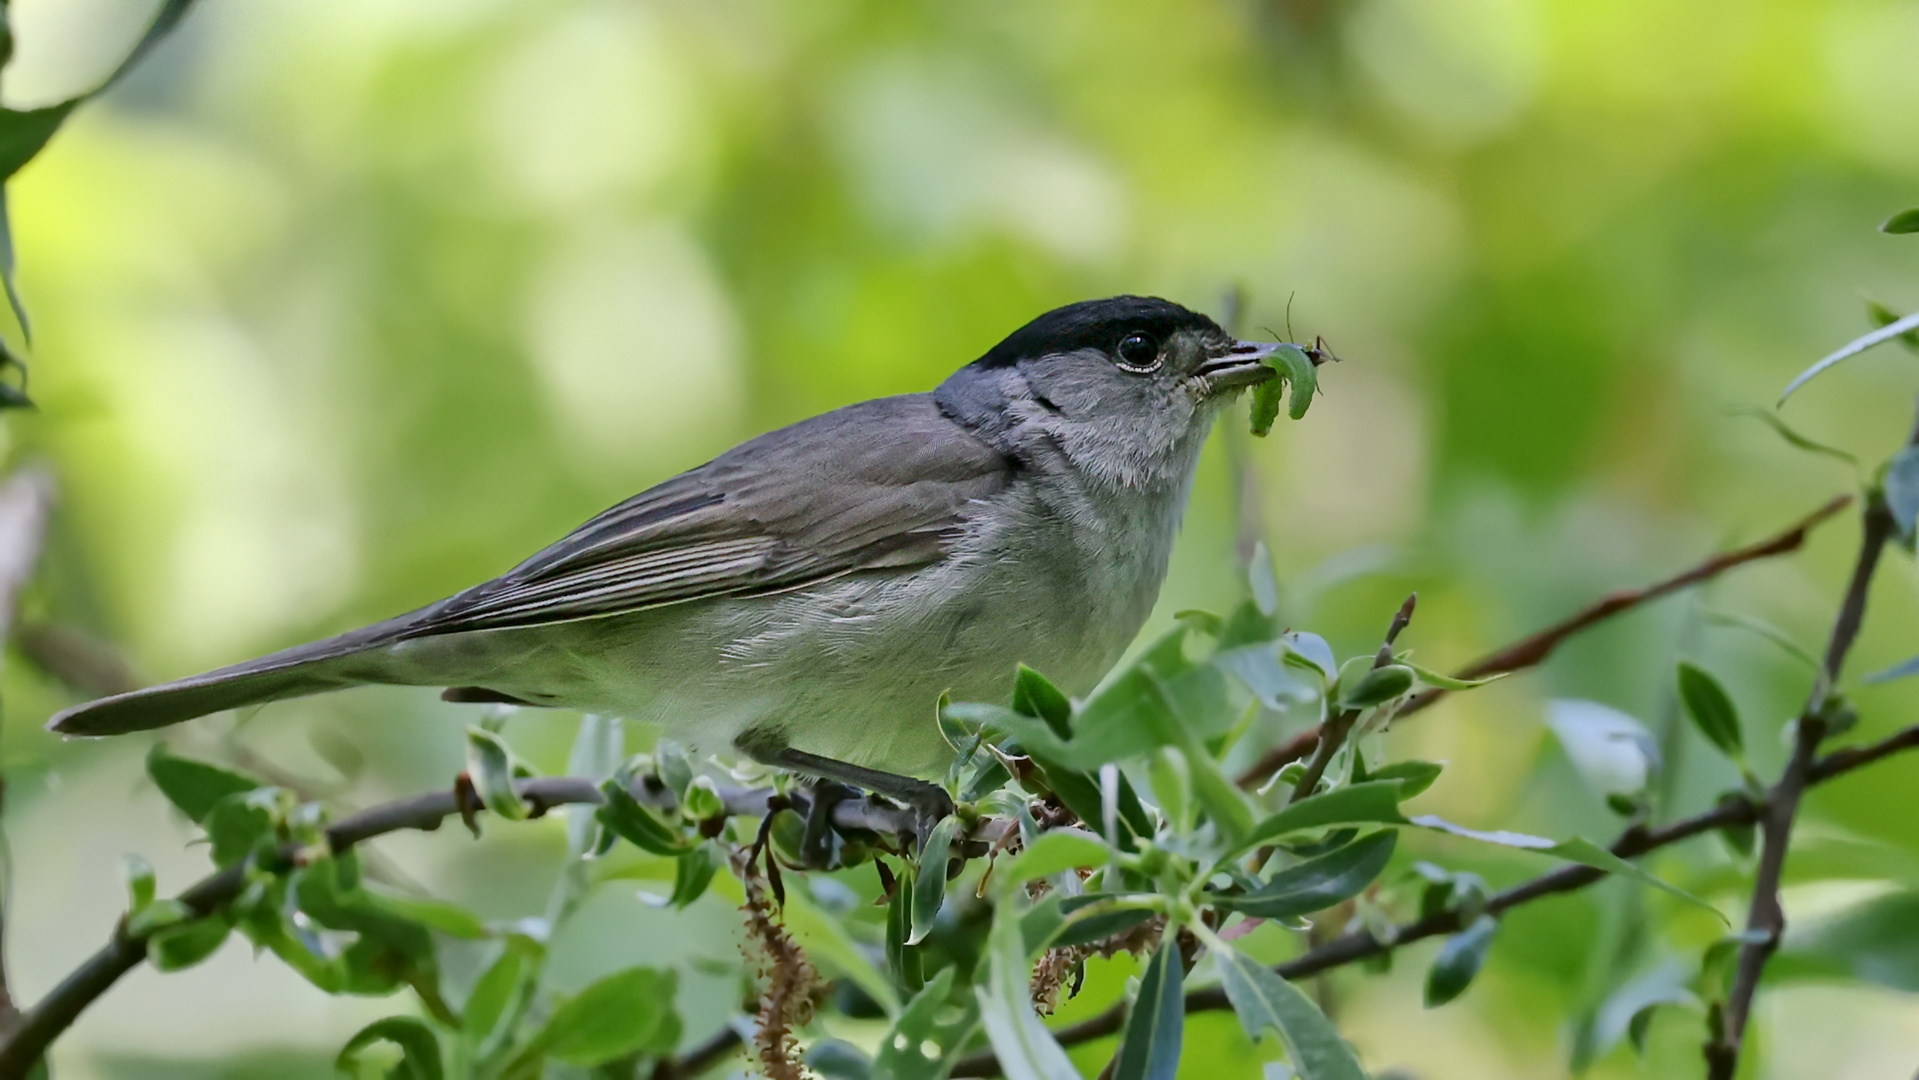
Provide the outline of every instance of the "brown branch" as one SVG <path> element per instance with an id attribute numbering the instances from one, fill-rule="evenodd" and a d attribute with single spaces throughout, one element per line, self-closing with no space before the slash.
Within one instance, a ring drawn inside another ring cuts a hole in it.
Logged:
<path id="1" fill-rule="evenodd" d="M 1882 554 L 1899 529 L 1881 493 L 1875 492 L 1863 510 L 1860 546 L 1850 580 L 1830 634 L 1822 666 L 1796 724 L 1793 751 L 1760 819 L 1763 841 L 1748 913 L 1747 927 L 1732 985 L 1722 1009 L 1716 1007 L 1709 1019 L 1710 1036 L 1703 1049 L 1709 1080 L 1734 1080 L 1753 999 L 1768 960 L 1776 950 L 1785 927 L 1785 914 L 1779 893 L 1791 832 L 1803 793 L 1811 781 L 1819 746 L 1827 735 L 1834 688 L 1862 624 L 1871 583 Z M 1907 445 L 1919 444 L 1917 427 Z"/>
<path id="2" fill-rule="evenodd" d="M 0 1045 L 0 1080 L 23 1080 L 54 1039 L 75 1021 L 82 1011 L 146 958 L 146 938 L 128 934 L 123 921 L 115 927 L 110 941 L 31 1008 L 25 1009 Z M 462 810 L 456 794 L 450 790 L 419 795 L 377 806 L 338 821 L 324 830 L 329 851 L 338 854 L 376 837 L 403 830 L 432 831 Z M 913 812 L 869 798 L 837 802 L 832 822 L 839 828 L 894 833 L 913 831 Z M 586 778 L 554 777 L 526 780 L 515 785 L 523 799 L 540 809 L 572 804 L 596 804 L 602 801 L 595 781 Z M 178 896 L 198 917 L 213 914 L 233 902 L 246 884 L 245 866 L 234 866 L 203 879 Z M 721 788 L 720 796 L 729 814 L 756 816 L 766 814 L 773 789 Z M 673 807 L 672 793 L 653 776 L 636 777 L 630 789 L 637 800 L 659 807 Z M 290 865 L 306 854 L 298 843 L 282 847 L 279 857 Z M 804 814 L 808 793 L 801 788 L 784 796 Z"/>
<path id="3" fill-rule="evenodd" d="M 1597 624 L 1694 585 L 1700 584 L 1747 563 L 1794 552 L 1802 547 L 1808 533 L 1852 503 L 1851 494 L 1836 497 L 1779 534 L 1755 543 L 1720 553 L 1680 573 L 1647 586 L 1613 592 L 1567 618 L 1485 656 L 1455 673 L 1455 678 L 1472 679 L 1523 670 L 1541 664 L 1560 644 Z M 1260 787 L 1277 769 L 1315 753 L 1322 729 L 1316 725 L 1268 752 L 1238 779 L 1241 787 Z M 1397 714 L 1399 720 L 1430 707 L 1448 692 L 1434 687 L 1412 697 Z"/>
<path id="4" fill-rule="evenodd" d="M 681 1055 L 664 1059 L 657 1062 L 649 1080 L 692 1080 L 713 1068 L 735 1054 L 742 1046 L 744 1041 L 736 1028 L 729 1023 L 705 1041 Z"/>
<path id="5" fill-rule="evenodd" d="M 20 595 L 30 581 L 42 550 L 56 494 L 51 476 L 40 469 L 27 468 L 15 473 L 0 489 L 0 648 L 4 648 L 18 613 Z M 0 1033 L 9 1030 L 20 1015 L 12 995 L 5 957 L 6 921 L 11 902 L 11 852 L 0 834 Z M 0 810 L 4 809 L 6 785 L 4 776 L 0 776 Z"/>
<path id="6" fill-rule="evenodd" d="M 1442 912 L 1399 926 L 1383 940 L 1363 927 L 1274 967 L 1280 977 L 1294 981 L 1376 956 L 1412 942 L 1463 930 L 1463 922 L 1456 912 Z M 1609 849 L 1620 858 L 1634 858 L 1710 832 L 1760 822 L 1781 793 L 1776 787 L 1764 800 L 1727 801 L 1697 815 L 1656 828 L 1634 826 L 1624 831 Z M 1834 751 L 1813 761 L 1805 773 L 1806 786 L 1818 785 L 1907 751 L 1919 748 L 1919 725 L 1912 725 L 1876 743 Z M 1573 864 L 1560 867 L 1489 897 L 1483 911 L 1495 915 L 1530 902 L 1583 889 L 1607 877 L 1606 872 L 1586 865 Z M 1077 1045 L 1117 1033 L 1124 1022 L 1124 1003 L 1053 1034 L 1063 1046 Z M 990 1050 L 963 1059 L 951 1075 L 956 1078 L 1000 1076 L 999 1065 Z M 1231 1008 L 1222 988 L 1210 987 L 1189 992 L 1184 1001 L 1187 1013 Z"/>

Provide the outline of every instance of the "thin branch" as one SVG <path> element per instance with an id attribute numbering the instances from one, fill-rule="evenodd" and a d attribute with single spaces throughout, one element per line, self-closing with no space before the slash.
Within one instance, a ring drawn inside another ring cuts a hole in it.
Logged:
<path id="1" fill-rule="evenodd" d="M 1284 979 L 1296 980 L 1368 959 L 1414 941 L 1454 933 L 1463 928 L 1463 922 L 1456 912 L 1442 912 L 1401 925 L 1383 940 L 1362 927 L 1279 965 L 1273 970 Z M 1710 832 L 1760 822 L 1780 793 L 1776 788 L 1762 801 L 1727 801 L 1697 815 L 1656 828 L 1635 825 L 1622 833 L 1609 849 L 1620 858 L 1634 858 Z M 1912 725 L 1876 743 L 1834 751 L 1814 761 L 1805 773 L 1806 786 L 1816 786 L 1919 746 L 1919 725 Z M 1534 901 L 1583 889 L 1608 877 L 1603 870 L 1571 863 L 1490 896 L 1483 911 L 1493 915 Z M 1124 1022 L 1123 1003 L 1093 1017 L 1053 1033 L 1063 1046 L 1077 1045 L 1117 1033 Z M 991 1051 L 983 1052 L 962 1060 L 951 1075 L 956 1078 L 998 1077 L 1002 1073 Z M 1184 1000 L 1187 1013 L 1231 1008 L 1222 988 L 1210 987 L 1189 992 Z"/>
<path id="2" fill-rule="evenodd" d="M 1794 552 L 1802 547 L 1808 533 L 1852 503 L 1852 495 L 1838 496 L 1782 532 L 1762 541 L 1717 554 L 1678 574 L 1647 586 L 1613 592 L 1564 620 L 1487 655 L 1455 673 L 1457 678 L 1472 679 L 1523 670 L 1541 664 L 1561 643 L 1598 624 L 1683 589 L 1700 584 L 1747 563 Z M 1262 757 L 1238 779 L 1242 787 L 1259 787 L 1281 767 L 1314 754 L 1322 730 L 1317 726 L 1302 732 Z M 1395 717 L 1400 720 L 1428 708 L 1448 692 L 1434 688 L 1413 696 Z"/>
<path id="3" fill-rule="evenodd" d="M 1883 551 L 1898 529 L 1882 493 L 1875 492 L 1863 510 L 1860 546 L 1850 580 L 1830 635 L 1822 666 L 1796 724 L 1793 751 L 1760 819 L 1763 837 L 1744 938 L 1731 988 L 1724 1005 L 1709 1016 L 1709 1038 L 1703 1050 L 1709 1080 L 1734 1080 L 1753 999 L 1767 961 L 1777 949 L 1785 927 L 1785 914 L 1779 891 L 1791 833 L 1803 792 L 1811 781 L 1820 743 L 1827 736 L 1833 691 L 1861 627 L 1872 581 Z M 1919 443 L 1918 426 L 1907 444 Z"/>
<path id="4" fill-rule="evenodd" d="M 146 959 L 146 939 L 128 934 L 123 921 L 114 928 L 112 939 L 36 1004 L 20 1013 L 17 1023 L 0 1044 L 0 1080 L 23 1080 L 53 1040 L 121 977 Z M 406 830 L 433 831 L 462 808 L 451 790 L 424 794 L 376 806 L 336 822 L 324 830 L 329 851 L 338 854 L 384 834 Z M 913 812 L 869 798 L 841 801 L 834 806 L 833 823 L 841 829 L 897 833 L 912 831 Z M 568 804 L 596 804 L 602 801 L 595 781 L 585 778 L 553 777 L 525 780 L 516 785 L 521 797 L 540 811 Z M 245 866 L 234 866 L 201 880 L 178 896 L 198 916 L 212 915 L 236 900 L 246 882 Z M 722 788 L 719 794 L 729 815 L 763 816 L 775 792 L 769 788 Z M 636 777 L 630 789 L 637 800 L 659 807 L 673 807 L 672 792 L 652 776 Z M 287 844 L 279 851 L 280 859 L 292 864 L 310 856 L 299 844 Z M 807 793 L 800 788 L 784 796 L 804 813 Z"/>
<path id="5" fill-rule="evenodd" d="M 1314 793 L 1327 768 L 1364 710 L 1360 709 L 1342 709 L 1321 726 L 1325 736 L 1317 739 L 1313 755 L 1290 795 L 1288 802 L 1296 802 Z M 1410 622 L 1417 600 L 1417 592 L 1409 595 L 1392 619 L 1372 665 L 1373 671 L 1392 662 L 1394 642 Z"/>
<path id="6" fill-rule="evenodd" d="M 660 1060 L 650 1075 L 650 1080 L 692 1080 L 728 1059 L 742 1047 L 744 1041 L 738 1030 L 731 1024 L 727 1024 L 711 1037 L 682 1055 Z"/>

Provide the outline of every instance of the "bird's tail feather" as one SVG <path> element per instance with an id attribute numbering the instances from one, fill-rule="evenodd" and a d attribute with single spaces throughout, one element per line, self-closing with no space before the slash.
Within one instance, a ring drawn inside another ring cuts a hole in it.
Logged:
<path id="1" fill-rule="evenodd" d="M 290 649 L 220 669 L 70 707 L 56 714 L 47 725 L 51 730 L 74 736 L 105 736 L 161 727 L 217 712 L 322 692 L 359 684 L 389 681 L 355 659 L 391 640 L 378 626 Z"/>

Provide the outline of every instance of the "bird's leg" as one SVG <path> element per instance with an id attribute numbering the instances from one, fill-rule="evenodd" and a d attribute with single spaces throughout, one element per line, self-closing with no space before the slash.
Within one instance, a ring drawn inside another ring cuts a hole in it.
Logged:
<path id="1" fill-rule="evenodd" d="M 855 765 L 789 748 L 781 748 L 762 757 L 746 747 L 741 747 L 765 763 L 871 791 L 901 803 L 914 812 L 915 843 L 923 845 L 937 823 L 955 811 L 953 800 L 942 787 L 922 780 Z"/>
<path id="2" fill-rule="evenodd" d="M 846 785 L 829 780 L 819 780 L 812 785 L 809 792 L 809 801 L 800 848 L 801 863 L 809 869 L 822 870 L 831 868 L 833 856 L 833 838 L 832 817 L 835 806 L 854 794 Z"/>

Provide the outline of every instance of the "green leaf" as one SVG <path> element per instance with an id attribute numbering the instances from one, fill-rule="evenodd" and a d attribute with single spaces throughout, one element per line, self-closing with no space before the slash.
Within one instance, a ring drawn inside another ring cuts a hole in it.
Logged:
<path id="1" fill-rule="evenodd" d="M 515 783 L 518 772 L 515 759 L 505 742 L 495 733 L 478 726 L 468 726 L 467 731 L 467 774 L 485 808 L 506 820 L 525 820 L 529 815 L 529 808 L 518 792 Z"/>
<path id="2" fill-rule="evenodd" d="M 216 952 L 227 938 L 232 925 L 224 917 L 214 916 L 159 929 L 147 938 L 147 958 L 155 969 L 162 972 L 178 971 L 194 966 Z"/>
<path id="3" fill-rule="evenodd" d="M 129 896 L 128 913 L 135 914 L 154 902 L 156 896 L 157 886 L 154 869 L 148 861 L 136 854 L 129 854 L 124 857 L 124 875 Z"/>
<path id="4" fill-rule="evenodd" d="M 510 937 L 503 941 L 500 954 L 476 981 L 464 1007 L 462 1033 L 473 1047 L 484 1047 L 509 1009 L 525 990 L 523 976 L 531 959 L 529 953 L 537 948 L 528 938 Z"/>
<path id="5" fill-rule="evenodd" d="M 1809 438 L 1787 424 L 1773 411 L 1752 406 L 1735 406 L 1727 410 L 1730 415 L 1748 417 L 1764 423 L 1789 444 L 1803 451 L 1830 457 L 1856 466 L 1858 462 L 1856 456 L 1847 451 Z M 1895 321 L 1895 317 L 1886 320 L 1882 325 Z"/>
<path id="6" fill-rule="evenodd" d="M 1415 674 L 1412 668 L 1403 664 L 1396 663 L 1370 669 L 1350 687 L 1342 685 L 1339 704 L 1342 709 L 1365 709 L 1382 705 L 1408 692 L 1413 688 Z"/>
<path id="7" fill-rule="evenodd" d="M 909 993 L 917 993 L 923 985 L 922 962 L 920 950 L 906 943 L 912 931 L 913 915 L 914 874 L 912 867 L 903 865 L 888 907 L 888 919 L 885 942 L 888 964 L 898 985 Z"/>
<path id="8" fill-rule="evenodd" d="M 1403 801 L 1414 797 L 1429 789 L 1443 772 L 1445 764 L 1418 760 L 1402 760 L 1384 765 L 1371 770 L 1365 779 L 1376 781 L 1396 780 L 1400 785 L 1399 799 Z"/>
<path id="9" fill-rule="evenodd" d="M 1126 932 L 1154 917 L 1155 911 L 1135 907 L 1103 911 L 1096 910 L 1068 920 L 1052 939 L 1052 947 L 1063 948 L 1099 942 Z"/>
<path id="10" fill-rule="evenodd" d="M 206 813 L 202 823 L 210 841 L 213 862 L 223 868 L 235 865 L 256 851 L 264 850 L 277 842 L 277 812 L 279 805 L 278 789 L 253 789 L 223 798 Z"/>
<path id="11" fill-rule="evenodd" d="M 136 939 L 148 936 L 162 929 L 188 922 L 198 917 L 198 913 L 181 900 L 169 898 L 152 901 L 128 917 L 125 924 L 125 932 L 128 937 Z"/>
<path id="12" fill-rule="evenodd" d="M 1557 842 L 1537 836 L 1507 831 L 1479 831 L 1456 825 L 1434 816 L 1425 815 L 1410 819 L 1409 824 L 1462 837 L 1514 848 L 1536 851 L 1634 880 L 1658 889 L 1710 912 L 1725 922 L 1725 917 L 1718 909 L 1704 900 L 1657 877 L 1586 839 L 1577 837 Z"/>
<path id="13" fill-rule="evenodd" d="M 682 797 L 680 812 L 683 819 L 693 822 L 703 822 L 722 817 L 725 813 L 725 807 L 714 779 L 706 776 L 697 776 L 687 785 Z"/>
<path id="14" fill-rule="evenodd" d="M 1919 208 L 1912 208 L 1894 214 L 1880 226 L 1880 231 L 1889 234 L 1906 234 L 1919 233 Z"/>
<path id="15" fill-rule="evenodd" d="M 1691 662 L 1682 660 L 1677 667 L 1678 691 L 1686 713 L 1703 736 L 1734 762 L 1744 762 L 1743 734 L 1737 710 L 1723 686 L 1711 673 Z"/>
<path id="16" fill-rule="evenodd" d="M 1919 313 L 1915 313 L 1855 339 L 1819 360 L 1790 382 L 1780 396 L 1778 403 L 1782 405 L 1792 394 L 1811 380 L 1841 362 L 1866 350 L 1919 328 Z"/>
<path id="17" fill-rule="evenodd" d="M 710 842 L 701 845 L 684 854 L 677 860 L 674 887 L 669 899 L 670 906 L 683 910 L 705 893 L 721 864 L 721 859 Z"/>
<path id="18" fill-rule="evenodd" d="M 1081 1075 L 1034 1011 L 1029 989 L 1030 972 L 1020 927 L 1020 913 L 1010 895 L 997 905 L 987 947 L 985 983 L 975 988 L 982 1021 L 1006 1080 L 1082 1080 Z"/>
<path id="19" fill-rule="evenodd" d="M 146 758 L 147 771 L 164 796 L 195 823 L 202 823 L 215 804 L 227 797 L 265 786 L 263 782 L 233 771 L 196 760 L 172 755 L 164 744 L 156 743 Z"/>
<path id="20" fill-rule="evenodd" d="M 603 801 L 596 811 L 597 818 L 603 827 L 645 851 L 658 855 L 676 857 L 686 852 L 692 846 L 676 826 L 671 826 L 657 813 L 634 797 L 626 784 L 617 777 L 603 781 L 599 787 Z"/>
<path id="21" fill-rule="evenodd" d="M 804 1052 L 803 1061 L 807 1067 L 825 1080 L 873 1080 L 872 1062 L 862 1050 L 840 1039 L 830 1037 L 817 1040 Z"/>
<path id="22" fill-rule="evenodd" d="M 1299 830 L 1341 824 L 1383 823 L 1400 824 L 1406 820 L 1398 808 L 1402 789 L 1398 780 L 1377 780 L 1351 784 L 1300 800 L 1261 821 L 1243 842 L 1242 847 L 1262 843 Z"/>
<path id="23" fill-rule="evenodd" d="M 1768 640 L 1816 672 L 1821 667 L 1821 662 L 1788 634 L 1765 620 L 1739 613 L 1718 611 L 1707 611 L 1702 613 L 1707 622 L 1722 626 L 1744 629 Z"/>
<path id="24" fill-rule="evenodd" d="M 1900 317 L 1896 312 L 1872 300 L 1867 300 L 1868 317 L 1877 328 L 1887 326 L 1897 321 Z M 1919 329 L 1900 335 L 1900 342 L 1909 349 L 1919 353 Z"/>
<path id="25" fill-rule="evenodd" d="M 1052 875 L 1072 868 L 1099 866 L 1109 859 L 1109 850 L 1103 839 L 1082 829 L 1059 828 L 1047 831 L 1014 857 L 996 866 L 993 871 L 995 877 L 1008 882 L 1023 882 Z"/>
<path id="26" fill-rule="evenodd" d="M 934 826 L 921 853 L 912 902 L 911 931 L 906 944 L 917 945 L 932 931 L 944 900 L 952 844 L 962 824 L 957 815 L 948 815 Z"/>
<path id="27" fill-rule="evenodd" d="M 669 1053 L 678 1043 L 682 1026 L 673 1005 L 677 988 L 677 972 L 640 966 L 614 973 L 596 981 L 555 1008 L 520 1060 L 543 1053 L 572 1065 L 589 1068 L 639 1052 Z"/>
<path id="28" fill-rule="evenodd" d="M 355 1034 L 342 1049 L 335 1062 L 336 1071 L 346 1075 L 358 1076 L 361 1055 L 374 1044 L 385 1042 L 399 1047 L 403 1055 L 399 1065 L 386 1074 L 387 1080 L 442 1080 L 444 1071 L 440 1045 L 431 1028 L 418 1018 L 398 1016 L 376 1021 Z"/>
<path id="29" fill-rule="evenodd" d="M 1423 1000 L 1428 1008 L 1440 1006 L 1457 998 L 1470 984 L 1479 971 L 1490 948 L 1498 923 L 1491 915 L 1482 915 L 1462 931 L 1447 938 L 1428 973 Z"/>
<path id="30" fill-rule="evenodd" d="M 1192 825 L 1195 808 L 1192 795 L 1192 775 L 1186 758 L 1180 748 L 1170 746 L 1161 748 L 1148 759 L 1147 770 L 1150 789 L 1161 811 L 1170 823 L 1174 832 L 1184 834 Z"/>
<path id="31" fill-rule="evenodd" d="M 1905 446 L 1890 460 L 1883 482 L 1885 503 L 1899 529 L 1901 536 L 1910 542 L 1914 535 L 1915 517 L 1919 517 L 1919 446 Z"/>
<path id="32" fill-rule="evenodd" d="M 850 980 L 882 1007 L 889 1017 L 900 1013 L 900 1000 L 895 988 L 875 964 L 866 945 L 853 939 L 845 914 L 823 908 L 813 897 L 809 887 L 788 889 L 782 916 L 785 927 L 814 963 L 830 976 L 841 976 Z"/>
<path id="33" fill-rule="evenodd" d="M 1499 672 L 1482 678 L 1468 679 L 1448 676 L 1401 659 L 1399 664 L 1408 668 L 1413 672 L 1419 682 L 1428 686 L 1449 691 L 1464 691 L 1481 687 L 1508 677 L 1512 672 Z"/>
<path id="34" fill-rule="evenodd" d="M 1309 996 L 1270 970 L 1238 952 L 1216 947 L 1213 952 L 1225 992 L 1249 1038 L 1257 1041 L 1269 1028 L 1277 1031 L 1287 1047 L 1288 1056 L 1300 1080 L 1368 1080 L 1356 1054 Z"/>
<path id="35" fill-rule="evenodd" d="M 1383 872 L 1395 849 L 1396 835 L 1392 830 L 1383 830 L 1327 854 L 1321 855 L 1273 874 L 1258 890 L 1244 895 L 1209 897 L 1215 906 L 1262 918 L 1288 919 L 1321 911 L 1359 894 Z"/>
<path id="36" fill-rule="evenodd" d="M 403 897 L 363 890 L 359 896 L 368 906 L 395 918 L 419 924 L 452 937 L 465 940 L 482 940 L 490 936 L 485 923 L 476 915 L 462 906 L 446 901 L 429 898 Z"/>
<path id="37" fill-rule="evenodd" d="M 1184 1015 L 1183 990 L 1183 965 L 1174 935 L 1169 933 L 1163 939 L 1141 979 L 1137 995 L 1129 1011 L 1115 1059 L 1114 1080 L 1174 1080 L 1180 1056 Z"/>
<path id="38" fill-rule="evenodd" d="M 930 1080 L 947 1076 L 965 1049 L 980 1021 L 979 1002 L 968 994 L 961 1010 L 948 1010 L 956 971 L 950 967 L 941 970 L 907 1005 L 885 1038 L 881 1040 L 871 1071 L 871 1080 Z"/>
<path id="39" fill-rule="evenodd" d="M 1012 707 L 1014 711 L 1026 716 L 1044 720 L 1059 738 L 1070 738 L 1072 707 L 1070 699 L 1041 674 L 1021 663 L 1017 668 Z"/>

